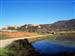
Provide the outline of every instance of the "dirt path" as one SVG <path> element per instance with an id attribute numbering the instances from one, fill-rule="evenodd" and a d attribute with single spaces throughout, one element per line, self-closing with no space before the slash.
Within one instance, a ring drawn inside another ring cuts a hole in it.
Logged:
<path id="1" fill-rule="evenodd" d="M 0 48 L 3 47 L 4 47 L 16 40 L 23 39 L 25 39 L 36 38 L 44 36 L 47 36 L 51 34 L 46 34 L 48 35 L 42 35 L 29 37 L 23 37 L 10 39 L 0 40 Z"/>

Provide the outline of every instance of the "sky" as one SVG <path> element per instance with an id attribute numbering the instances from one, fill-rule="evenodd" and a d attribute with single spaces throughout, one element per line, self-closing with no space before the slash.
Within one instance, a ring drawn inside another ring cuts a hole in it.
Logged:
<path id="1" fill-rule="evenodd" d="M 0 0 L 0 13 L 1 11 L 0 16 L 0 27 L 6 26 L 17 25 L 32 24 L 50 24 L 57 21 L 62 20 L 68 20 L 74 18 L 75 18 L 75 1 L 73 0 Z"/>

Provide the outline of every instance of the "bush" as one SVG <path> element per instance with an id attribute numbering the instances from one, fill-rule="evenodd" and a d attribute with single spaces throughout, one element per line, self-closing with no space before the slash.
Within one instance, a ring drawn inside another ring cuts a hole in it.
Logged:
<path id="1" fill-rule="evenodd" d="M 35 56 L 39 55 L 32 46 L 28 41 L 29 40 L 26 39 L 22 40 L 18 40 L 13 42 L 13 43 L 8 46 L 7 45 L 8 51 L 10 51 L 8 54 L 8 56 Z"/>
<path id="2" fill-rule="evenodd" d="M 8 52 L 7 48 L 0 48 L 0 56 L 8 56 L 7 53 Z"/>

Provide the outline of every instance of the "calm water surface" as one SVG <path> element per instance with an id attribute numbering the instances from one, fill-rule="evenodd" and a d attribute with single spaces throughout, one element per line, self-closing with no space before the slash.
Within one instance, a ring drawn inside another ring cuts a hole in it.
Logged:
<path id="1" fill-rule="evenodd" d="M 34 48 L 36 48 L 37 51 L 44 54 L 55 54 L 65 52 L 65 51 L 70 52 L 75 52 L 75 47 L 70 46 L 66 46 L 59 44 L 55 43 L 54 41 L 42 40 L 40 41 L 36 41 L 36 42 L 32 44 Z"/>

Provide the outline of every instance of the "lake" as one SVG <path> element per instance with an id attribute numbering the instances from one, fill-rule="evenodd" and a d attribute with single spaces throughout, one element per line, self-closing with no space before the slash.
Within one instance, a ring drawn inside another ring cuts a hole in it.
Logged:
<path id="1" fill-rule="evenodd" d="M 55 42 L 56 41 L 44 40 L 40 40 L 42 41 L 37 41 L 33 43 L 32 42 L 33 47 L 37 50 L 37 52 L 44 54 L 48 54 L 46 55 L 51 54 L 55 54 L 65 52 L 75 52 L 75 46 L 70 46 L 64 45 L 63 46 L 61 42 L 60 44 Z"/>

